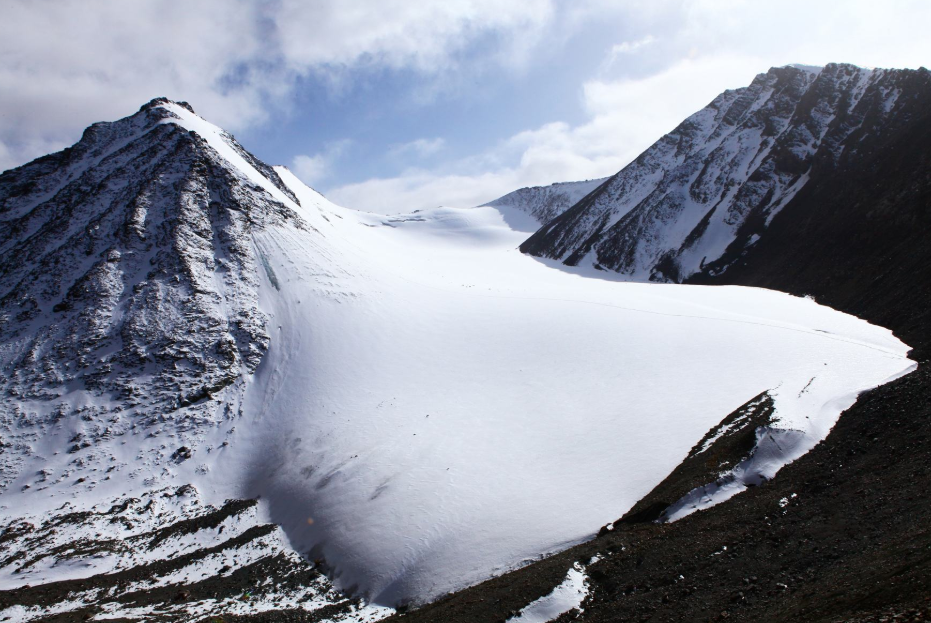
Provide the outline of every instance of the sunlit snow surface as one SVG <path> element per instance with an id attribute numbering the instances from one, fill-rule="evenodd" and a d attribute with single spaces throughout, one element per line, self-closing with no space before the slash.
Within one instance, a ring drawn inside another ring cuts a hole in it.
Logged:
<path id="1" fill-rule="evenodd" d="M 425 601 L 482 580 L 588 538 L 621 515 L 672 471 L 704 434 L 739 406 L 768 389 L 775 399 L 780 428 L 801 430 L 810 445 L 823 438 L 857 393 L 910 370 L 907 347 L 886 330 L 804 299 L 765 290 L 615 282 L 555 269 L 516 251 L 526 234 L 511 230 L 495 208 L 437 209 L 395 218 L 338 208 L 281 168 L 278 173 L 302 203 L 298 207 L 228 146 L 219 130 L 179 106 L 166 105 L 184 126 L 199 133 L 250 180 L 299 214 L 298 222 L 253 231 L 254 246 L 264 268 L 259 304 L 270 319 L 271 345 L 254 376 L 248 378 L 236 429 L 204 433 L 203 445 L 232 441 L 222 452 L 201 451 L 202 471 L 184 465 L 161 471 L 179 482 L 193 482 L 211 504 L 232 497 L 260 497 L 262 518 L 281 524 L 293 548 L 328 567 L 338 586 L 383 605 Z M 113 491 L 130 483 L 111 481 Z"/>
<path id="2" fill-rule="evenodd" d="M 312 229 L 270 229 L 255 235 L 255 245 L 270 267 L 261 305 L 272 318 L 273 342 L 246 395 L 247 412 L 254 416 L 250 494 L 260 494 L 297 549 L 327 562 L 342 587 L 357 590 L 379 603 L 430 599 L 592 536 L 603 525 L 617 518 L 668 474 L 712 425 L 762 391 L 773 390 L 782 427 L 799 429 L 815 439 L 823 438 L 855 394 L 910 369 L 905 346 L 887 331 L 807 300 L 765 290 L 608 282 L 556 271 L 515 250 L 523 235 L 508 229 L 495 209 L 438 209 L 396 218 L 366 215 L 333 206 L 282 169 L 279 173 L 301 201 L 300 213 Z"/>

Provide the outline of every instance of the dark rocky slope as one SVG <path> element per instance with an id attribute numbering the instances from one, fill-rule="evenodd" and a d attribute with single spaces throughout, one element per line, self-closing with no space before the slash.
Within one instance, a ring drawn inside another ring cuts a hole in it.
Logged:
<path id="1" fill-rule="evenodd" d="M 320 599 L 330 603 L 311 612 L 303 611 L 309 618 L 350 613 L 358 602 L 340 595 L 315 567 L 282 545 L 283 537 L 277 526 L 256 521 L 256 500 L 230 500 L 221 507 L 186 508 L 185 518 L 151 531 L 132 532 L 132 527 L 145 521 L 145 516 L 159 514 L 158 502 L 196 496 L 190 487 L 153 494 L 146 499 L 126 498 L 101 513 L 79 512 L 52 518 L 37 526 L 22 521 L 5 527 L 0 540 L 0 567 L 15 563 L 24 568 L 52 555 L 65 564 L 130 548 L 142 553 L 143 560 L 118 571 L 0 591 L 0 611 L 15 606 L 47 609 L 47 613 L 30 620 L 50 623 L 84 621 L 97 617 L 125 621 L 189 621 L 197 611 L 210 611 L 209 622 L 238 605 L 241 610 L 260 609 L 263 602 L 278 604 Z M 108 524 L 124 524 L 130 529 L 119 539 L 92 538 L 95 531 Z M 58 532 L 86 535 L 48 551 L 47 545 Z M 218 572 L 189 580 L 187 573 L 197 577 L 196 568 L 216 566 Z M 200 542 L 191 547 L 191 536 Z M 162 581 L 175 575 L 177 581 Z M 224 533 L 223 527 L 234 527 Z"/>
<path id="2" fill-rule="evenodd" d="M 730 248 L 720 260 L 705 267 L 688 282 L 704 284 L 734 284 L 765 287 L 802 295 L 813 295 L 820 302 L 890 328 L 923 358 L 928 358 L 927 341 L 931 331 L 931 125 L 931 107 L 918 98 L 896 122 L 878 131 L 869 120 L 850 138 L 858 148 L 845 150 L 836 162 L 817 160 L 812 165 L 819 179 L 813 180 L 774 218 L 765 235 L 750 249 Z"/>

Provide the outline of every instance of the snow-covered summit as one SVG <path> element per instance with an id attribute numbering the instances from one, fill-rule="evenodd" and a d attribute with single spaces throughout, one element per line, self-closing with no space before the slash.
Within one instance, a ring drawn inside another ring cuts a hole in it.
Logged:
<path id="1" fill-rule="evenodd" d="M 20 446 L 23 451 L 3 453 L 0 484 L 9 486 L 24 458 L 40 451 L 30 440 L 62 437 L 62 450 L 93 448 L 98 441 L 159 422 L 172 421 L 180 429 L 196 428 L 196 422 L 218 418 L 212 398 L 256 369 L 268 347 L 267 319 L 257 306 L 258 261 L 248 241 L 253 228 L 294 219 L 295 198 L 273 170 L 253 158 L 228 135 L 196 116 L 187 105 L 157 98 L 126 119 L 91 125 L 76 145 L 3 174 L 0 179 L 0 382 L 6 399 L 0 405 L 0 428 L 6 441 Z M 144 465 L 125 466 L 133 473 Z"/>

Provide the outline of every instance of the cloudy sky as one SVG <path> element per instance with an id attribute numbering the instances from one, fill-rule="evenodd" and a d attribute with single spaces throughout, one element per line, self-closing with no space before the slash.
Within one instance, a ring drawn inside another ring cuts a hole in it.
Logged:
<path id="1" fill-rule="evenodd" d="M 614 173 L 665 132 L 727 88 L 739 88 L 773 65 L 844 62 L 881 67 L 931 66 L 931 3 L 926 0 L 800 0 L 440 0 L 0 0 L 0 170 L 74 143 L 89 123 L 127 116 L 156 95 L 189 101 L 200 115 L 234 133 L 245 147 L 270 164 L 285 164 L 309 184 L 345 206 L 392 213 L 439 205 L 474 206 L 522 186 L 599 177 Z"/>

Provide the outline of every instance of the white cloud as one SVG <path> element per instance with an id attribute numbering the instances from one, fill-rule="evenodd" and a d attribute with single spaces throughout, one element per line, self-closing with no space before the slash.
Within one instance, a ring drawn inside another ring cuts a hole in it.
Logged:
<path id="1" fill-rule="evenodd" d="M 328 143 L 322 152 L 312 155 L 301 154 L 293 157 L 291 168 L 292 172 L 307 185 L 312 186 L 321 182 L 332 174 L 334 164 L 347 150 L 351 145 L 351 141 L 347 139 Z"/>
<path id="2" fill-rule="evenodd" d="M 211 110 L 217 123 L 235 126 L 256 121 L 263 116 L 257 87 L 239 89 L 221 84 L 231 68 L 254 58 L 261 45 L 251 8 L 241 0 L 202 2 L 91 0 L 87 2 L 9 0 L 4 3 L 0 31 L 0 139 L 18 161 L 40 155 L 47 144 L 65 145 L 74 141 L 85 126 L 94 121 L 115 118 L 129 113 L 159 94 L 180 99 L 197 98 L 199 105 Z M 247 84 L 259 85 L 262 77 L 246 77 Z"/>
<path id="3" fill-rule="evenodd" d="M 556 121 L 503 138 L 470 158 L 442 162 L 441 155 L 451 153 L 442 137 L 421 138 L 385 149 L 386 157 L 422 165 L 426 157 L 437 163 L 428 168 L 410 169 L 393 178 L 374 178 L 328 190 L 328 196 L 349 206 L 390 211 L 442 204 L 475 206 L 521 186 L 597 177 L 614 173 L 656 139 L 724 89 L 742 86 L 772 65 L 845 61 L 874 66 L 916 67 L 931 58 L 931 39 L 923 33 L 931 19 L 931 4 L 924 0 L 889 0 L 879 12 L 872 1 L 785 0 L 777 5 L 750 0 L 658 0 L 648 3 L 619 0 L 522 0 L 450 0 L 414 3 L 403 0 L 314 1 L 202 0 L 192 3 L 179 0 L 44 0 L 5 0 L 0 33 L 0 169 L 72 143 L 90 122 L 124 116 L 152 97 L 162 95 L 191 101 L 200 114 L 233 131 L 268 120 L 275 109 L 288 107 L 295 83 L 308 75 L 327 77 L 337 86 L 359 68 L 413 69 L 442 83 L 458 72 L 470 73 L 483 63 L 512 69 L 534 63 L 537 55 L 555 63 L 553 50 L 592 23 L 618 25 L 618 43 L 606 47 L 602 63 L 578 69 L 578 84 L 552 84 L 553 89 L 578 89 L 584 120 L 573 124 Z M 319 185 L 344 162 L 333 146 L 295 157 L 291 165 L 302 179 Z"/>
<path id="4" fill-rule="evenodd" d="M 522 186 L 545 185 L 557 181 L 584 179 L 605 176 L 618 170 L 623 163 L 615 154 L 597 153 L 597 149 L 581 153 L 576 147 L 577 137 L 568 125 L 557 123 L 515 136 L 486 153 L 454 162 L 436 170 L 410 169 L 393 178 L 375 178 L 330 189 L 326 193 L 331 200 L 347 207 L 388 214 L 443 205 L 465 207 L 480 205 Z M 518 162 L 512 166 L 500 165 L 516 153 Z"/>
<path id="5" fill-rule="evenodd" d="M 326 177 L 330 171 L 330 163 L 324 154 L 319 154 L 310 156 L 301 154 L 294 157 L 291 167 L 292 172 L 307 185 L 312 186 L 320 180 Z"/>
<path id="6" fill-rule="evenodd" d="M 705 106 L 722 90 L 721 81 L 728 87 L 738 87 L 750 83 L 759 65 L 752 61 L 711 57 L 700 60 L 686 59 L 661 72 L 643 79 L 628 79 L 609 82 L 598 80 L 589 81 L 583 85 L 583 104 L 590 120 L 577 126 L 556 122 L 515 134 L 482 154 L 444 165 L 434 170 L 410 170 L 395 178 L 372 179 L 331 189 L 326 194 L 332 200 L 347 207 L 388 213 L 446 205 L 462 207 L 479 205 L 521 187 L 604 177 L 615 173 L 687 116 Z"/>
<path id="7" fill-rule="evenodd" d="M 15 166 L 16 162 L 13 158 L 8 149 L 4 143 L 0 142 L 0 171 L 6 170 L 8 168 Z"/>
<path id="8" fill-rule="evenodd" d="M 388 151 L 388 157 L 395 159 L 402 159 L 411 157 L 422 158 L 428 157 L 434 155 L 439 152 L 445 147 L 446 141 L 441 137 L 437 137 L 432 139 L 422 138 L 392 146 Z"/>
<path id="9" fill-rule="evenodd" d="M 581 100 L 588 119 L 575 126 L 559 121 L 519 133 L 473 157 L 429 170 L 408 171 L 395 178 L 373 179 L 332 189 L 328 196 L 351 207 L 387 212 L 441 205 L 475 206 L 523 186 L 600 177 L 614 173 L 690 114 L 702 108 L 724 89 L 744 86 L 767 68 L 798 62 L 812 64 L 847 62 L 868 66 L 917 68 L 931 59 L 931 38 L 925 37 L 926 24 L 931 23 L 931 4 L 923 0 L 891 0 L 878 12 L 874 3 L 860 0 L 838 3 L 814 0 L 786 0 L 778 5 L 747 0 L 664 0 L 636 10 L 625 4 L 632 17 L 639 13 L 644 31 L 611 47 L 595 78 L 581 82 Z M 577 13 L 590 15 L 598 0 L 593 0 Z M 653 32 L 665 21 L 667 30 Z"/>
<path id="10" fill-rule="evenodd" d="M 611 58 L 614 59 L 619 55 L 631 53 L 646 47 L 655 42 L 655 38 L 651 35 L 648 35 L 635 41 L 626 41 L 612 46 L 611 51 Z"/>
<path id="11" fill-rule="evenodd" d="M 441 174 L 420 170 L 410 170 L 394 178 L 371 179 L 360 183 L 342 186 L 327 193 L 327 197 L 340 205 L 383 214 L 392 214 L 443 205 L 465 207 L 479 205 L 526 184 L 520 170 L 514 169 L 503 169 L 472 175 L 461 175 L 453 173 Z"/>
<path id="12" fill-rule="evenodd" d="M 274 19 L 280 35 L 282 55 L 297 72 L 319 67 L 346 65 L 362 62 L 397 68 L 414 67 L 422 71 L 448 71 L 455 52 L 462 49 L 479 35 L 490 32 L 505 33 L 507 43 L 501 58 L 518 56 L 534 42 L 552 18 L 554 8 L 552 0 L 523 0 L 515 2 L 501 2 L 497 0 L 446 0 L 442 2 L 411 2 L 407 0 L 377 0 L 349 3 L 332 0 L 325 2 L 306 2 L 302 0 L 284 0 Z"/>
<path id="13" fill-rule="evenodd" d="M 643 49 L 647 48 L 656 42 L 656 38 L 652 35 L 648 34 L 646 36 L 632 41 L 625 41 L 613 45 L 605 59 L 601 65 L 599 73 L 604 74 L 610 72 L 618 61 L 623 60 L 625 56 L 631 55 L 635 53 L 642 53 Z"/>
<path id="14" fill-rule="evenodd" d="M 686 27 L 679 35 L 683 44 L 694 47 L 702 54 L 708 53 L 750 55 L 765 59 L 772 65 L 783 65 L 795 62 L 820 65 L 832 62 L 846 62 L 868 66 L 917 68 L 931 59 L 931 40 L 926 35 L 926 26 L 931 20 L 931 4 L 923 0 L 890 0 L 879 5 L 868 0 L 847 0 L 841 3 L 824 0 L 784 0 L 777 5 L 749 0 L 694 0 L 684 6 L 688 16 Z"/>
<path id="15" fill-rule="evenodd" d="M 359 0 L 350 4 L 336 0 L 282 0 L 267 2 L 260 0 L 132 0 L 4 0 L 0 34 L 0 141 L 5 147 L 4 166 L 18 164 L 45 153 L 45 145 L 64 146 L 75 141 L 90 122 L 127 115 L 155 96 L 189 100 L 200 114 L 233 132 L 269 119 L 269 109 L 287 109 L 294 86 L 301 77 L 312 75 L 327 77 L 336 85 L 355 67 L 414 69 L 445 81 L 466 48 L 479 38 L 492 36 L 494 42 L 469 55 L 470 62 L 512 65 L 527 59 L 553 17 L 553 0 L 526 0 L 504 3 L 493 0 L 451 0 L 413 3 L 405 0 Z"/>

